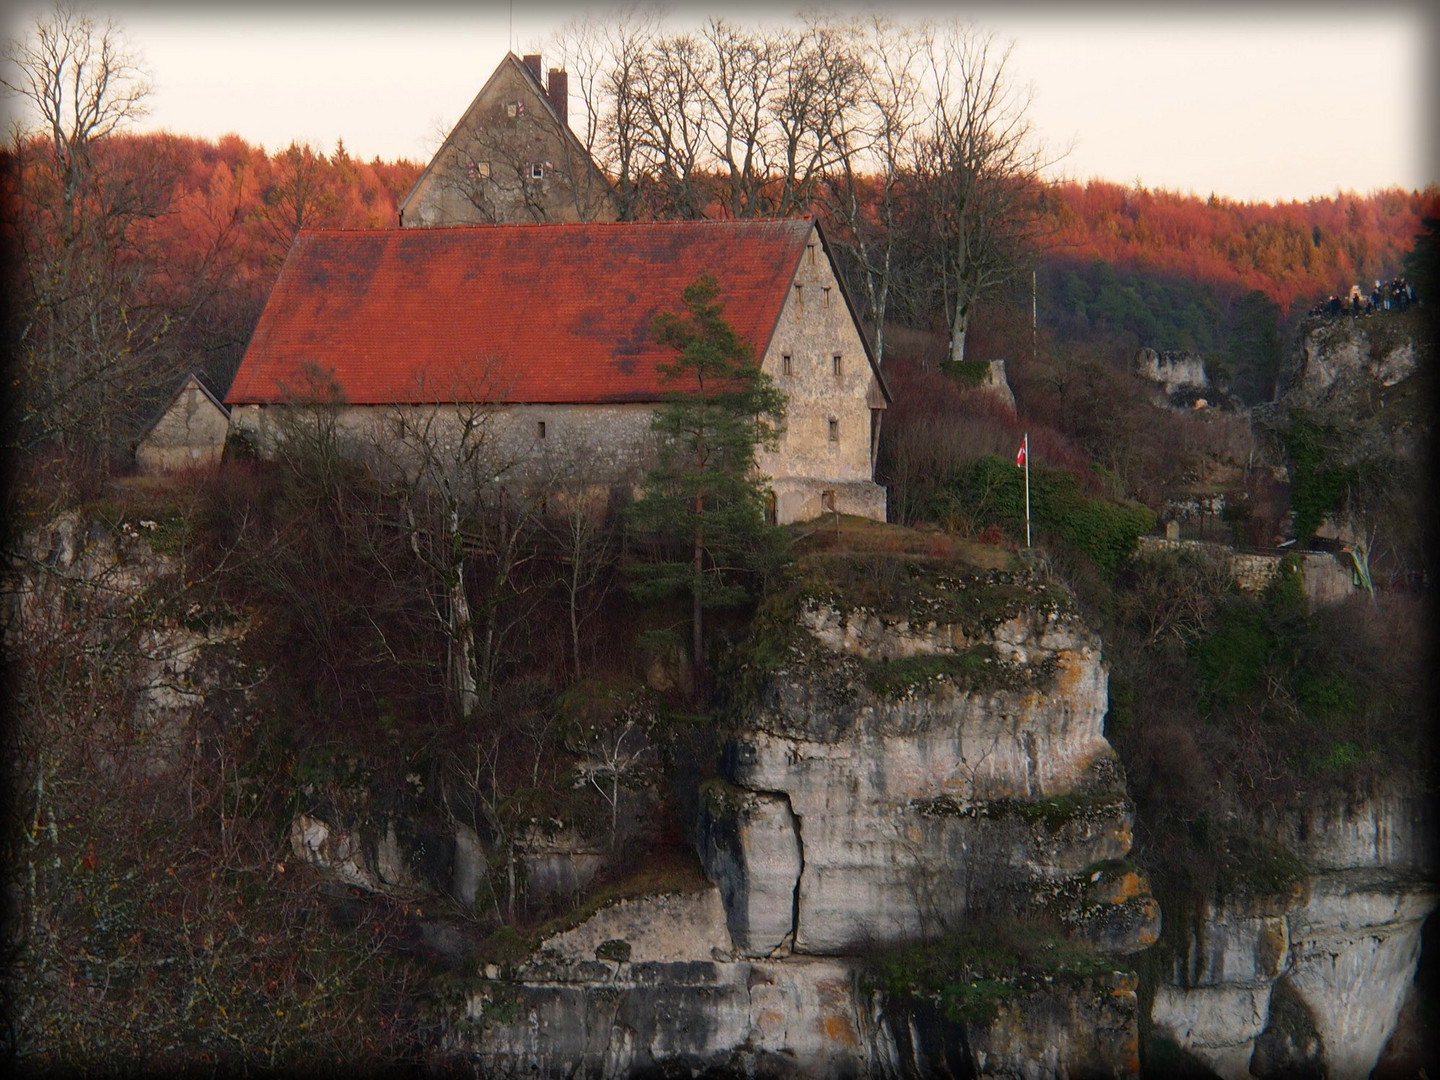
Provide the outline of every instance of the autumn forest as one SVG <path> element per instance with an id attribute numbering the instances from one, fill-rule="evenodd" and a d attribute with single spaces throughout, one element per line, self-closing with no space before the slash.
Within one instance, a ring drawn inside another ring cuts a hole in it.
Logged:
<path id="1" fill-rule="evenodd" d="M 1036 260 L 1039 322 L 1062 338 L 1110 341 L 1117 350 L 1144 346 L 1226 352 L 1244 299 L 1278 327 L 1326 295 L 1398 273 L 1432 194 L 1391 190 L 1362 195 L 1345 193 L 1302 203 L 1256 204 L 1095 181 L 1052 183 L 1041 197 L 1043 246 Z M 290 242 L 300 228 L 368 228 L 395 224 L 397 206 L 423 167 L 411 161 L 356 160 L 341 143 L 328 153 L 303 144 L 269 152 L 234 135 L 213 141 L 169 134 L 124 134 L 93 146 L 100 174 L 133 178 L 111 197 L 126 216 L 130 259 L 147 269 L 144 299 L 184 322 L 180 332 L 162 336 L 167 371 L 200 370 L 221 391 L 227 386 Z M 1004 343 L 984 331 L 1002 322 L 1007 300 L 1028 316 L 1030 281 L 1020 281 L 1012 293 L 992 300 L 990 320 L 980 313 L 976 357 Z M 901 302 L 896 313 L 919 329 L 943 329 L 943 316 Z M 22 218 L 44 217 L 50 208 L 16 207 L 11 190 L 5 202 Z"/>

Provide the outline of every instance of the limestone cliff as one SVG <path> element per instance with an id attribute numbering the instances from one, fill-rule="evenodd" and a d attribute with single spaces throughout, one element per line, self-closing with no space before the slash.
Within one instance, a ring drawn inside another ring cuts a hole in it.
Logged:
<path id="1" fill-rule="evenodd" d="M 1322 1069 L 1332 1078 L 1368 1077 L 1393 1031 L 1412 982 L 1419 955 L 1422 924 L 1440 896 L 1433 879 L 1434 856 L 1425 801 L 1384 790 L 1362 798 L 1325 800 L 1279 816 L 1266 829 L 1306 862 L 1312 871 L 1289 895 L 1209 900 L 1192 916 L 1182 952 L 1173 959 L 1154 995 L 1151 1022 L 1228 1080 Z"/>
<path id="2" fill-rule="evenodd" d="M 1136 985 L 1123 958 L 1156 940 L 1160 913 L 1141 876 L 1123 862 L 1130 845 L 1131 813 L 1118 764 L 1102 733 L 1107 676 L 1097 637 L 1076 617 L 1064 593 L 1026 574 L 976 573 L 929 559 L 811 557 L 798 587 L 768 603 L 733 679 L 738 711 L 721 777 L 704 784 L 697 844 L 711 882 L 690 894 L 647 897 L 603 910 L 579 927 L 551 937 L 528 959 L 508 971 L 494 968 L 468 992 L 448 1044 L 494 1074 L 535 1067 L 544 1075 L 624 1075 L 654 1067 L 713 1068 L 735 1075 L 929 1075 L 941 1066 L 985 1076 L 1129 1075 L 1137 1069 Z M 981 920 L 1018 916 L 1047 921 L 1079 944 L 1084 963 L 994 973 L 957 956 L 971 987 L 985 987 L 989 1009 L 975 1014 L 911 981 L 873 978 L 876 951 L 943 936 Z"/>
<path id="3" fill-rule="evenodd" d="M 1368 401 L 1379 391 L 1398 386 L 1417 371 L 1421 356 L 1409 321 L 1398 316 L 1378 315 L 1367 319 L 1325 318 L 1310 319 L 1301 327 L 1298 344 L 1281 371 L 1278 398 L 1287 403 L 1313 408 L 1332 403 Z"/>

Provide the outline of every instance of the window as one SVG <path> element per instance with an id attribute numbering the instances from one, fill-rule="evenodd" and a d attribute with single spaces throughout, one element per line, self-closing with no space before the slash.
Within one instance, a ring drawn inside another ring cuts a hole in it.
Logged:
<path id="1" fill-rule="evenodd" d="M 828 421 L 828 440 L 834 442 L 839 442 L 839 423 L 837 418 L 830 418 Z"/>
<path id="2" fill-rule="evenodd" d="M 782 375 L 789 376 L 793 375 L 793 362 L 791 354 L 787 353 L 782 354 Z"/>
<path id="3" fill-rule="evenodd" d="M 842 354 L 836 352 L 832 357 L 833 374 L 838 377 L 842 375 Z"/>
<path id="4" fill-rule="evenodd" d="M 767 525 L 774 525 L 778 524 L 778 501 L 776 493 L 772 490 L 766 490 L 764 497 L 764 520 Z"/>
<path id="5" fill-rule="evenodd" d="M 547 433 L 546 422 L 542 420 L 537 422 L 536 434 L 538 439 L 546 439 Z"/>
<path id="6" fill-rule="evenodd" d="M 524 103 L 520 101 L 506 102 L 506 113 L 509 118 L 514 119 L 525 114 Z"/>
<path id="7" fill-rule="evenodd" d="M 534 162 L 529 164 L 528 169 L 528 175 L 530 179 L 535 180 L 544 179 L 546 173 L 545 164 L 540 162 Z"/>
<path id="8" fill-rule="evenodd" d="M 823 306 L 828 308 L 830 303 L 831 287 L 829 286 L 823 286 Z"/>
<path id="9" fill-rule="evenodd" d="M 812 266 L 815 262 L 815 257 L 816 245 L 813 241 L 807 245 L 807 249 L 809 262 Z"/>
<path id="10" fill-rule="evenodd" d="M 803 308 L 803 284 L 794 285 L 797 305 L 799 308 Z"/>
<path id="11" fill-rule="evenodd" d="M 825 490 L 820 493 L 822 510 L 826 512 L 836 512 L 836 503 L 835 492 L 832 490 Z"/>

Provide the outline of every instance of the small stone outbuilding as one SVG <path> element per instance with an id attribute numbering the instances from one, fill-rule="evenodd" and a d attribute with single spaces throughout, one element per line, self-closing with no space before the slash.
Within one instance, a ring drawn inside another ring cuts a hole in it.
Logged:
<path id="1" fill-rule="evenodd" d="M 218 463 L 222 455 L 230 423 L 230 411 L 196 374 L 190 373 L 159 415 L 138 440 L 135 451 L 137 467 L 142 474 L 150 475 Z"/>
<path id="2" fill-rule="evenodd" d="M 885 520 L 885 490 L 873 480 L 880 425 L 889 397 L 818 222 L 808 217 L 780 220 L 569 224 L 300 232 L 286 260 L 227 397 L 235 423 L 262 452 L 273 444 L 283 419 L 318 377 L 332 396 L 343 428 L 383 445 L 406 411 L 488 408 L 489 438 L 515 477 L 527 462 L 577 461 L 615 485 L 637 485 L 652 455 L 651 415 L 673 390 L 656 369 L 674 355 L 650 334 L 656 313 L 683 311 L 682 291 L 704 273 L 716 278 L 725 316 L 789 400 L 785 426 L 776 450 L 760 452 L 757 470 L 768 479 L 768 515 L 778 523 L 811 519 L 831 510 Z"/>

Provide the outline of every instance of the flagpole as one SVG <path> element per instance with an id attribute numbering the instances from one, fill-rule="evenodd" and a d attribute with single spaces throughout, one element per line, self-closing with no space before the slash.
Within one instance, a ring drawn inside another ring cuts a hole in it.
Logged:
<path id="1" fill-rule="evenodd" d="M 1024 437 L 1025 489 L 1026 544 L 1027 549 L 1031 547 L 1030 483 L 1030 461 L 1028 449 L 1028 430 Z"/>

